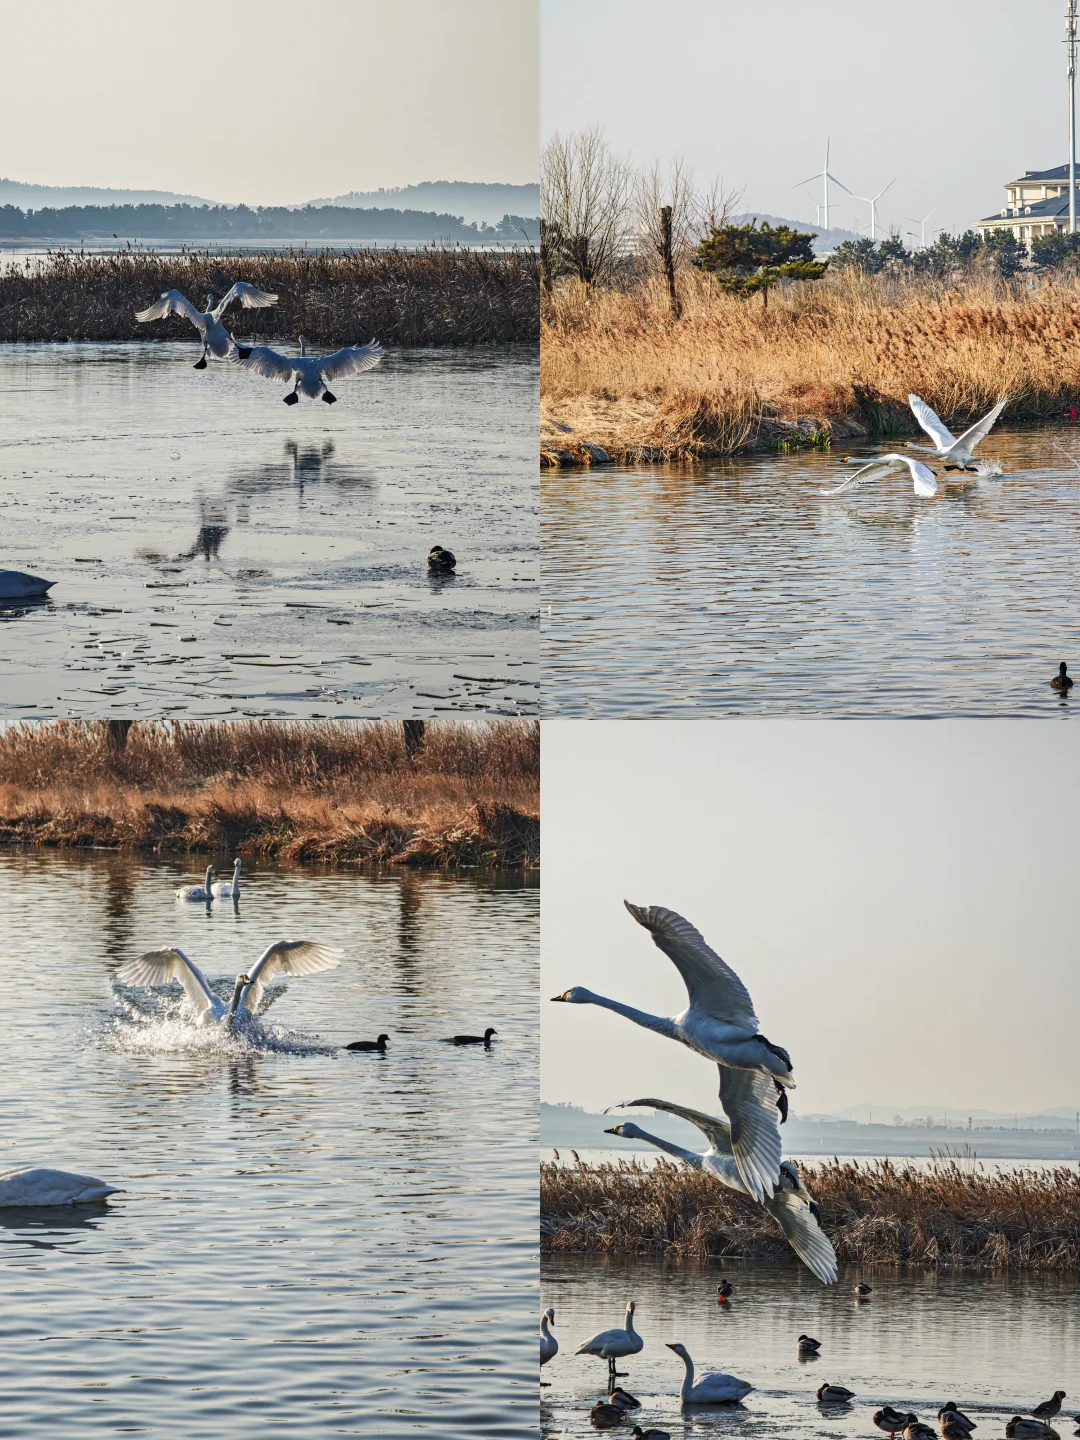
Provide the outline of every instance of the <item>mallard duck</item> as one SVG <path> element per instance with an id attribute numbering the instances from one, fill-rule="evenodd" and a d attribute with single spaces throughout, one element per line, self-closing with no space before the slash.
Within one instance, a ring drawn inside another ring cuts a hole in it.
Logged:
<path id="1" fill-rule="evenodd" d="M 866 1300 L 872 1292 L 872 1288 L 867 1284 L 861 1282 L 854 1287 L 854 1292 L 858 1300 Z"/>
<path id="2" fill-rule="evenodd" d="M 917 1417 L 912 1414 L 900 1412 L 887 1405 L 873 1414 L 872 1420 L 876 1427 L 890 1435 L 891 1439 L 907 1425 L 916 1421 Z"/>
<path id="3" fill-rule="evenodd" d="M 1009 1440 L 1047 1440 L 1055 1434 L 1050 1426 L 1037 1419 L 1029 1419 L 1016 1415 L 1006 1424 L 1005 1433 Z"/>
<path id="4" fill-rule="evenodd" d="M 909 1417 L 909 1421 L 905 1426 L 902 1433 L 905 1440 L 938 1440 L 936 1433 L 930 1426 L 919 1421 L 914 1417 Z"/>
<path id="5" fill-rule="evenodd" d="M 429 569 L 441 572 L 453 571 L 456 565 L 456 558 L 452 552 L 439 545 L 435 545 L 429 552 L 427 562 Z"/>
<path id="6" fill-rule="evenodd" d="M 1058 1389 L 1050 1399 L 1033 1408 L 1031 1414 L 1038 1419 L 1046 1421 L 1054 1418 L 1061 1411 L 1061 1402 L 1067 1393 Z"/>
<path id="7" fill-rule="evenodd" d="M 611 1428 L 622 1423 L 626 1413 L 621 1406 L 613 1405 L 607 1402 L 601 1401 L 594 1404 L 590 1411 L 590 1418 L 593 1424 L 599 1428 Z"/>
<path id="8" fill-rule="evenodd" d="M 734 1289 L 733 1285 L 728 1280 L 723 1280 L 717 1288 L 717 1303 L 725 1304 L 732 1294 Z"/>
<path id="9" fill-rule="evenodd" d="M 656 1428 L 652 1428 L 643 1431 L 640 1426 L 635 1425 L 632 1434 L 632 1440 L 671 1440 L 670 1433 Z"/>
<path id="10" fill-rule="evenodd" d="M 969 1432 L 977 1428 L 976 1423 L 959 1410 L 955 1402 L 949 1401 L 944 1404 L 938 1412 L 939 1423 L 943 1423 L 947 1416 L 952 1416 Z"/>
<path id="11" fill-rule="evenodd" d="M 945 1440 L 969 1440 L 971 1432 L 967 1424 L 963 1423 L 955 1414 L 950 1413 L 940 1418 L 940 1431 Z"/>
<path id="12" fill-rule="evenodd" d="M 817 1354 L 821 1348 L 821 1342 L 802 1333 L 798 1338 L 797 1347 L 800 1354 Z"/>
<path id="13" fill-rule="evenodd" d="M 641 1408 L 640 1402 L 622 1387 L 616 1386 L 611 1391 L 608 1397 L 609 1403 L 616 1404 L 629 1411 Z"/>
<path id="14" fill-rule="evenodd" d="M 844 1386 L 826 1383 L 819 1387 L 816 1393 L 819 1403 L 828 1404 L 843 1404 L 854 1398 L 855 1393 Z"/>
<path id="15" fill-rule="evenodd" d="M 1052 679 L 1050 683 L 1052 688 L 1060 691 L 1065 692 L 1072 688 L 1074 681 L 1068 676 L 1066 662 L 1062 661 L 1059 665 L 1059 672 L 1057 676 Z"/>

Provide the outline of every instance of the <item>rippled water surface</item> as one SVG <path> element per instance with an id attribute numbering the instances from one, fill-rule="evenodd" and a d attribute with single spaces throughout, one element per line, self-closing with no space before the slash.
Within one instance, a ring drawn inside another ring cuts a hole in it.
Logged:
<path id="1" fill-rule="evenodd" d="M 286 388 L 214 361 L 197 373 L 198 340 L 185 342 L 0 346 L 0 565 L 55 580 L 48 604 L 0 607 L 0 713 L 30 716 L 182 715 L 408 716 L 439 711 L 533 713 L 537 698 L 536 356 L 526 348 L 390 351 L 378 370 L 336 384 L 337 404 L 281 404 Z M 438 542 L 459 557 L 455 576 L 429 577 L 425 555 Z"/>
<path id="2" fill-rule="evenodd" d="M 557 474 L 542 479 L 544 714 L 552 716 L 635 717 L 736 715 L 923 716 L 960 715 L 1061 716 L 1071 708 L 1048 687 L 1061 659 L 1080 661 L 1074 569 L 1080 507 L 1080 436 L 1073 430 L 994 433 L 982 447 L 1006 472 L 920 500 L 899 477 L 826 500 L 818 492 L 845 477 L 844 456 L 873 449 L 760 456 L 701 466 Z"/>
<path id="3" fill-rule="evenodd" d="M 96 1175 L 124 1188 L 108 1206 L 49 1212 L 0 1211 L 0 1435 L 245 1437 L 339 1435 L 535 1436 L 537 1415 L 532 1320 L 536 1310 L 537 888 L 528 885 L 412 873 L 373 875 L 255 865 L 237 910 L 175 905 L 171 890 L 197 867 L 113 857 L 0 852 L 0 916 L 7 955 L 0 971 L 4 1042 L 0 1063 L 0 1170 L 35 1162 Z M 339 970 L 293 980 L 263 1018 L 281 1044 L 272 1050 L 209 1043 L 205 1030 L 127 1021 L 109 979 L 123 959 L 175 942 L 213 977 L 230 977 L 277 937 L 320 939 L 346 950 Z M 496 1026 L 491 1050 L 447 1047 L 439 1037 Z M 385 1057 L 330 1048 L 383 1031 L 391 1036 Z"/>
<path id="4" fill-rule="evenodd" d="M 554 1305 L 561 1353 L 543 1369 L 552 1386 L 541 1391 L 541 1435 L 581 1437 L 596 1435 L 587 1412 L 606 1389 L 606 1362 L 572 1354 L 580 1342 L 602 1329 L 622 1324 L 627 1300 L 636 1301 L 635 1326 L 646 1341 L 642 1352 L 620 1364 L 623 1385 L 641 1400 L 640 1425 L 662 1427 L 676 1440 L 691 1436 L 828 1437 L 844 1440 L 879 1434 L 870 1418 L 884 1403 L 914 1414 L 937 1429 L 936 1411 L 951 1398 L 977 1423 L 979 1437 L 1003 1437 L 1006 1420 L 1063 1389 L 1070 1394 L 1057 1427 L 1063 1436 L 1073 1433 L 1080 1321 L 1075 1279 L 885 1271 L 865 1274 L 843 1267 L 838 1285 L 825 1288 L 800 1267 L 731 1262 L 707 1267 L 667 1267 L 660 1259 L 571 1256 L 544 1261 L 541 1272 L 542 1305 Z M 683 1364 L 666 1343 L 684 1343 L 700 1373 L 713 1370 L 735 1374 L 756 1388 L 739 1407 L 680 1407 Z M 815 1392 L 823 1383 L 843 1384 L 857 1396 L 846 1406 L 819 1408 Z M 802 1332 L 822 1341 L 817 1360 L 798 1361 L 795 1342 Z M 714 1289 L 724 1275 L 737 1287 L 730 1306 L 717 1306 Z M 870 1302 L 857 1304 L 851 1290 L 860 1278 L 874 1286 Z"/>

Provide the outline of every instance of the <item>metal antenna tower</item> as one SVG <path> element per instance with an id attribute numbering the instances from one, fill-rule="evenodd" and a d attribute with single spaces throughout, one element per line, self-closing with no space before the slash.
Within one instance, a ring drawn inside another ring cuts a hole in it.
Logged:
<path id="1" fill-rule="evenodd" d="M 1066 41 L 1068 65 L 1067 69 L 1069 89 L 1069 131 L 1070 139 L 1069 162 L 1069 233 L 1076 233 L 1077 227 L 1076 202 L 1076 147 L 1075 92 L 1077 45 L 1077 27 L 1076 0 L 1068 0 L 1068 8 L 1066 16 Z"/>

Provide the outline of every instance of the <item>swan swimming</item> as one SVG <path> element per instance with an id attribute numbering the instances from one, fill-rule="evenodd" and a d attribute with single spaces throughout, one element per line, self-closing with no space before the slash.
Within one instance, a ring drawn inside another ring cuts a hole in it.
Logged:
<path id="1" fill-rule="evenodd" d="M 708 1373 L 695 1384 L 695 1364 L 686 1349 L 681 1343 L 668 1343 L 668 1347 L 683 1359 L 685 1370 L 684 1380 L 680 1392 L 680 1399 L 683 1404 L 736 1404 L 755 1389 L 751 1384 L 729 1374 L 721 1372 Z"/>
<path id="2" fill-rule="evenodd" d="M 19 600 L 45 596 L 55 583 L 33 575 L 12 570 L 0 570 L 0 600 Z"/>
<path id="3" fill-rule="evenodd" d="M 0 1172 L 0 1208 L 14 1208 L 51 1207 L 95 1203 L 118 1191 L 118 1187 L 111 1186 L 96 1178 L 49 1168 L 26 1166 Z"/>
<path id="4" fill-rule="evenodd" d="M 207 902 L 211 900 L 214 892 L 213 879 L 215 872 L 213 865 L 209 865 L 206 870 L 205 879 L 203 885 L 191 885 L 178 888 L 175 892 L 176 901 L 195 902 Z"/>
<path id="5" fill-rule="evenodd" d="M 857 464 L 862 467 L 852 476 L 833 489 L 820 491 L 820 495 L 828 497 L 835 496 L 891 474 L 896 469 L 906 467 L 911 475 L 915 494 L 925 498 L 930 498 L 937 494 L 938 487 L 935 473 L 931 468 L 910 456 L 893 453 L 889 453 L 868 461 L 851 459 L 846 463 Z"/>
<path id="6" fill-rule="evenodd" d="M 306 351 L 306 338 L 300 335 L 300 357 L 286 357 L 266 346 L 256 346 L 241 358 L 242 367 L 266 378 L 286 383 L 295 378 L 294 388 L 284 397 L 284 403 L 290 405 L 298 403 L 301 394 L 311 399 L 321 399 L 327 403 L 335 403 L 337 397 L 329 391 L 325 382 L 372 370 L 379 364 L 384 353 L 378 341 L 373 340 L 365 346 L 343 348 L 327 356 L 307 356 Z"/>
<path id="7" fill-rule="evenodd" d="M 609 1374 L 609 1392 L 614 1386 L 614 1382 L 617 1377 L 616 1360 L 640 1352 L 643 1347 L 643 1341 L 634 1328 L 635 1303 L 631 1301 L 627 1303 L 625 1327 L 617 1327 L 598 1333 L 578 1347 L 575 1355 L 588 1354 L 607 1359 Z"/>
<path id="8" fill-rule="evenodd" d="M 552 998 L 560 1002 L 598 1005 L 611 1010 L 656 1033 L 676 1040 L 718 1064 L 720 1102 L 731 1124 L 732 1147 L 739 1174 L 752 1197 L 761 1204 L 780 1186 L 781 1141 L 778 1122 L 787 1112 L 786 1090 L 795 1086 L 792 1063 L 787 1052 L 762 1036 L 749 993 L 735 972 L 706 943 L 700 933 L 680 915 L 662 907 L 640 907 L 624 902 L 633 919 L 650 931 L 655 944 L 674 962 L 688 991 L 689 1007 L 673 1018 L 655 1016 L 577 986 Z"/>
<path id="9" fill-rule="evenodd" d="M 241 859 L 237 858 L 234 863 L 234 869 L 232 881 L 220 881 L 213 884 L 211 888 L 214 896 L 221 898 L 239 898 L 240 892 L 240 883 Z"/>
<path id="10" fill-rule="evenodd" d="M 265 292 L 246 282 L 237 282 L 215 307 L 213 294 L 208 295 L 206 312 L 201 312 L 177 290 L 171 290 L 163 293 L 157 301 L 135 315 L 137 322 L 145 323 L 179 314 L 191 322 L 202 335 L 204 349 L 195 369 L 206 369 L 208 352 L 217 359 L 226 360 L 244 359 L 251 354 L 251 347 L 240 347 L 221 323 L 224 312 L 234 300 L 239 299 L 245 308 L 263 308 L 277 304 L 278 295 Z"/>
<path id="11" fill-rule="evenodd" d="M 913 413 L 920 426 L 933 442 L 932 446 L 911 446 L 930 451 L 943 461 L 945 469 L 977 470 L 974 454 L 975 448 L 989 433 L 1008 401 L 1008 395 L 1002 396 L 992 410 L 958 437 L 954 436 L 931 408 L 917 395 L 909 393 L 908 400 Z"/>
<path id="12" fill-rule="evenodd" d="M 835 1283 L 838 1275 L 837 1260 L 832 1244 L 821 1228 L 817 1206 L 803 1184 L 794 1162 L 783 1160 L 780 1165 L 779 1184 L 771 1197 L 761 1202 L 780 1226 L 793 1250 L 812 1273 L 826 1285 Z M 649 1134 L 630 1121 L 605 1132 L 628 1138 L 639 1138 L 695 1168 L 716 1176 L 725 1186 L 744 1194 L 749 1193 L 735 1163 L 732 1147 L 730 1126 L 719 1118 L 665 1101 L 642 1097 L 615 1108 L 645 1106 L 679 1116 L 697 1127 L 710 1143 L 710 1149 L 700 1154 Z"/>
<path id="13" fill-rule="evenodd" d="M 232 998 L 228 1005 L 215 994 L 202 971 L 181 951 L 174 947 L 144 954 L 126 963 L 115 973 L 126 984 L 145 987 L 163 985 L 174 979 L 179 980 L 195 1014 L 195 1024 L 201 1026 L 217 1025 L 232 1029 L 240 1017 L 255 1014 L 262 998 L 265 984 L 276 974 L 296 976 L 323 972 L 338 967 L 343 952 L 335 947 L 308 941 L 279 941 L 267 947 L 250 971 L 236 976 Z"/>

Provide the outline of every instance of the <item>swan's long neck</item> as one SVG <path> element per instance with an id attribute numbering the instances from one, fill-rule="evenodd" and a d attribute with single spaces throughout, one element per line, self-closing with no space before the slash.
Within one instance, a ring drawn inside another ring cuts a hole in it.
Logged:
<path id="1" fill-rule="evenodd" d="M 208 893 L 211 887 L 214 871 L 213 866 L 209 866 L 206 871 L 204 883 L 204 887 Z"/>
<path id="2" fill-rule="evenodd" d="M 637 1338 L 633 1320 L 633 1311 L 628 1308 L 626 1316 L 625 1328 L 628 1334 Z"/>
<path id="3" fill-rule="evenodd" d="M 541 1332 L 544 1337 L 549 1340 L 553 1338 L 550 1334 L 549 1329 L 549 1319 L 546 1313 L 542 1316 L 541 1323 Z"/>
<path id="4" fill-rule="evenodd" d="M 234 1024 L 241 996 L 247 982 L 247 976 L 240 975 L 236 979 L 234 990 L 227 1015 L 227 1023 L 231 1029 Z"/>
<path id="5" fill-rule="evenodd" d="M 684 1380 L 681 1389 L 680 1395 L 682 1400 L 688 1399 L 693 1389 L 694 1375 L 694 1363 L 688 1353 L 683 1352 L 682 1358 L 684 1362 L 685 1370 Z"/>
<path id="6" fill-rule="evenodd" d="M 587 1002 L 610 1010 L 645 1028 L 669 1038 L 679 1038 L 679 1029 L 670 1018 L 656 1016 L 609 998 L 588 992 L 590 998 Z"/>
<path id="7" fill-rule="evenodd" d="M 299 338 L 301 359 L 306 356 L 306 340 L 304 336 L 300 336 Z"/>
<path id="8" fill-rule="evenodd" d="M 674 1143 L 655 1136 L 635 1126 L 637 1137 L 668 1154 L 693 1166 L 698 1169 L 702 1168 L 703 1157 L 699 1154 L 684 1148 Z"/>

